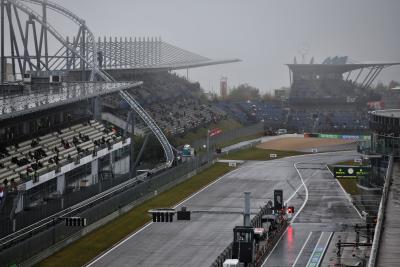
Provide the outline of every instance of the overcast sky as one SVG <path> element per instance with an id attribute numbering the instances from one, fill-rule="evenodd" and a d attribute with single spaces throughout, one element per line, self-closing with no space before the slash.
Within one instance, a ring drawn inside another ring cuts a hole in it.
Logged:
<path id="1" fill-rule="evenodd" d="M 288 0 L 284 1 L 256 0 L 122 0 L 71 0 L 65 1 L 55 0 L 84 19 L 96 36 L 161 36 L 164 41 L 213 59 L 240 58 L 244 62 L 193 69 L 189 70 L 189 78 L 194 81 L 199 81 L 205 90 L 218 89 L 221 76 L 228 76 L 228 87 L 236 86 L 241 83 L 248 83 L 264 91 L 289 85 L 288 68 L 283 64 L 292 62 L 295 55 L 301 62 L 300 48 L 306 43 L 309 47 L 306 60 L 314 56 L 316 61 L 320 62 L 328 56 L 347 56 L 356 61 L 400 61 L 400 0 Z M 392 79 L 400 80 L 400 66 L 385 69 L 377 79 L 386 83 Z"/>

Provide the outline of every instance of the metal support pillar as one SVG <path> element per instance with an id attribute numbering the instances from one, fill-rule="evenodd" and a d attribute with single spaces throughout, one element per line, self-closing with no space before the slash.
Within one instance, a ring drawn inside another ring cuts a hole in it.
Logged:
<path id="1" fill-rule="evenodd" d="M 98 159 L 96 159 L 91 162 L 91 174 L 90 178 L 89 182 L 90 181 L 89 185 L 91 185 L 97 183 L 99 179 L 98 178 L 98 172 L 99 168 Z"/>
<path id="2" fill-rule="evenodd" d="M 245 195 L 244 202 L 245 200 L 244 211 L 244 226 L 251 226 L 250 213 L 250 197 L 251 193 L 249 192 L 244 192 L 244 197 Z"/>
<path id="3" fill-rule="evenodd" d="M 101 121 L 101 114 L 102 110 L 101 97 L 97 96 L 98 97 L 93 98 L 93 119 L 98 120 L 96 121 Z"/>
<path id="4" fill-rule="evenodd" d="M 141 158 L 148 141 L 150 134 L 148 134 L 146 135 L 140 150 L 134 163 L 134 168 L 136 168 Z"/>
<path id="5" fill-rule="evenodd" d="M 133 111 L 131 116 L 130 117 L 131 131 L 130 138 L 131 136 L 130 153 L 130 169 L 131 177 L 137 176 L 136 175 L 136 168 L 134 158 L 135 158 L 134 155 L 134 135 L 135 117 Z"/>
<path id="6" fill-rule="evenodd" d="M 81 46 L 81 54 L 83 58 L 86 58 L 86 38 L 85 33 L 86 31 L 84 26 L 82 26 L 82 30 L 81 43 L 80 48 Z M 83 59 L 81 58 L 80 62 L 81 74 L 81 79 L 82 81 L 86 81 L 86 72 L 85 74 L 86 68 L 85 63 Z"/>
<path id="7" fill-rule="evenodd" d="M 47 28 L 42 26 L 43 36 L 44 40 L 44 44 L 45 62 L 45 69 L 48 69 L 49 65 L 48 52 L 48 39 Z M 43 21 L 46 25 L 47 23 L 47 0 L 45 0 L 42 5 Z M 41 51 L 41 46 L 40 49 Z"/>
<path id="8" fill-rule="evenodd" d="M 1 30 L 0 37 L 1 46 L 0 51 L 1 49 L 0 56 L 0 64 L 1 72 L 0 79 L 0 83 L 3 84 L 5 80 L 6 73 L 5 54 L 5 46 L 4 41 L 5 43 L 4 32 L 5 30 L 4 25 L 5 5 L 5 0 L 1 0 L 1 7 L 0 16 L 1 16 L 0 20 L 1 27 L 0 32 Z"/>
<path id="9" fill-rule="evenodd" d="M 57 192 L 62 195 L 65 191 L 66 185 L 65 175 L 63 174 L 58 176 L 57 177 Z"/>

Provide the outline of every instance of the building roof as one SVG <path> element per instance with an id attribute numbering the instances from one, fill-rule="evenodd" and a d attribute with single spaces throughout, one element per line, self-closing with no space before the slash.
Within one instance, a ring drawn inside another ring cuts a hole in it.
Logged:
<path id="1" fill-rule="evenodd" d="M 400 109 L 390 109 L 388 110 L 382 110 L 372 111 L 371 113 L 375 115 L 386 117 L 395 118 L 400 118 Z"/>
<path id="2" fill-rule="evenodd" d="M 238 62 L 242 60 L 237 58 L 219 59 L 212 59 L 189 51 L 163 41 L 159 38 L 152 38 L 134 39 L 133 38 L 122 40 L 122 39 L 111 42 L 99 40 L 96 44 L 102 56 L 103 60 L 102 68 L 108 71 L 118 69 L 149 70 L 171 70 L 184 69 L 205 66 Z"/>
<path id="3" fill-rule="evenodd" d="M 378 67 L 382 67 L 382 68 L 395 65 L 400 65 L 400 62 L 371 62 L 367 63 L 345 64 L 286 64 L 292 72 L 301 73 L 345 73 L 354 70 L 366 68 Z"/>

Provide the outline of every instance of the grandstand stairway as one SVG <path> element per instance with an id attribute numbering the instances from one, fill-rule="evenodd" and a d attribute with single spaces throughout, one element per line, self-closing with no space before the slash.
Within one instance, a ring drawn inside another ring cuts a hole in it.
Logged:
<path id="1" fill-rule="evenodd" d="M 172 148 L 168 140 L 162 131 L 155 122 L 139 104 L 128 92 L 124 91 L 120 91 L 119 93 L 120 95 L 130 106 L 143 120 L 147 125 L 149 128 L 155 135 L 158 140 L 161 144 L 163 148 L 165 154 L 166 160 L 166 164 L 169 168 L 174 160 L 174 156 Z"/>
<path id="2" fill-rule="evenodd" d="M 143 108 L 128 92 L 122 90 L 118 93 L 141 118 L 146 124 L 149 128 L 154 134 L 162 146 L 163 148 L 166 160 L 166 166 L 169 167 L 172 165 L 174 158 L 174 154 L 171 146 L 168 140 L 162 131 L 156 123 L 151 117 Z M 103 79 L 107 81 L 114 81 L 114 78 L 104 71 L 101 71 L 100 74 Z"/>

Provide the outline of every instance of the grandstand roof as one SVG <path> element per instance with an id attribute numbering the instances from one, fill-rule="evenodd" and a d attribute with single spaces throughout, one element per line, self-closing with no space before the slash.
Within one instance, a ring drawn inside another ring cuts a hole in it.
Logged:
<path id="1" fill-rule="evenodd" d="M 395 65 L 400 65 L 400 62 L 371 62 L 370 63 L 366 63 L 344 64 L 286 64 L 292 72 L 296 72 L 297 73 L 301 72 L 306 73 L 344 73 L 355 70 L 359 69 L 377 67 L 383 68 Z"/>
<path id="2" fill-rule="evenodd" d="M 372 113 L 372 114 L 386 117 L 395 118 L 400 118 L 400 109 L 389 109 L 387 110 L 378 110 L 370 112 Z"/>
<path id="3" fill-rule="evenodd" d="M 240 59 L 236 58 L 216 60 L 205 57 L 178 47 L 161 40 L 161 38 L 135 38 L 115 39 L 111 38 L 109 42 L 107 39 L 97 41 L 96 44 L 103 60 L 101 64 L 103 69 L 107 70 L 120 69 L 151 70 L 173 70 L 191 68 L 212 65 L 231 63 L 241 61 Z"/>
<path id="4" fill-rule="evenodd" d="M 142 82 L 118 82 L 114 83 L 104 82 L 71 82 L 58 85 L 49 85 L 45 87 L 41 84 L 39 85 L 41 89 L 37 89 L 37 90 L 30 86 L 24 86 L 23 90 L 17 93 L 4 94 L 0 96 L 0 120 L 2 120 L 19 116 L 29 113 L 47 109 L 54 107 L 72 103 L 122 90 L 135 87 L 142 84 Z"/>

